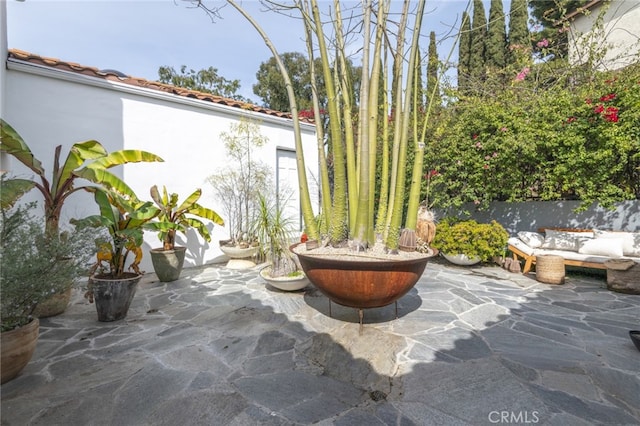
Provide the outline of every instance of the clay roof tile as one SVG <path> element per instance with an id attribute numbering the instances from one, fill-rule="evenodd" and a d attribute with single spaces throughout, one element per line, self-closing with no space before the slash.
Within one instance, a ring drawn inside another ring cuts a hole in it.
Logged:
<path id="1" fill-rule="evenodd" d="M 209 102 L 235 107 L 282 118 L 291 118 L 291 114 L 269 109 L 242 101 L 184 88 L 136 77 L 129 76 L 119 71 L 111 69 L 100 70 L 94 67 L 86 66 L 77 63 L 65 61 L 55 58 L 45 57 L 17 49 L 9 49 L 8 57 L 23 61 L 46 66 L 62 70 L 112 81 L 117 81 L 126 84 L 169 93 L 189 98 L 193 98 Z M 313 122 L 313 120 L 306 120 L 301 118 L 302 121 Z"/>

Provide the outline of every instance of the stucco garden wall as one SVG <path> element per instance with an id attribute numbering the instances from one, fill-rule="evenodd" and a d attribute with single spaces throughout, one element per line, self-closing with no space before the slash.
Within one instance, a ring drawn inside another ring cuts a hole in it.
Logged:
<path id="1" fill-rule="evenodd" d="M 63 145 L 63 158 L 73 143 L 93 139 L 102 143 L 108 151 L 120 149 L 139 149 L 152 152 L 162 157 L 166 162 L 129 164 L 113 170 L 135 190 L 140 198 L 150 200 L 149 190 L 152 185 L 166 185 L 169 191 L 178 193 L 181 200 L 197 188 L 203 188 L 201 204 L 212 208 L 222 215 L 222 209 L 213 196 L 213 189 L 206 179 L 218 169 L 228 164 L 220 132 L 230 132 L 230 124 L 239 122 L 241 116 L 257 120 L 268 143 L 253 153 L 275 171 L 277 148 L 294 149 L 294 139 L 290 120 L 203 101 L 172 95 L 151 90 L 26 64 L 9 63 L 3 96 L 5 103 L 4 117 L 22 136 L 50 174 L 55 145 Z M 228 230 L 215 225 L 211 243 L 204 243 L 193 230 L 179 244 L 188 246 L 186 266 L 199 265 L 219 259 L 222 254 L 218 246 L 218 240 L 228 238 Z M 61 218 L 61 224 L 68 223 L 69 219 L 97 213 L 97 209 L 91 196 L 83 191 L 71 196 L 64 205 Z M 303 128 L 303 141 L 310 186 L 315 183 L 318 169 L 315 127 L 305 124 Z M 145 238 L 143 269 L 153 271 L 147 250 L 161 245 L 155 234 L 147 232 Z M 30 177 L 34 174 L 15 161 L 7 161 L 3 158 L 3 169 L 9 168 L 14 175 Z M 28 194 L 26 200 L 42 200 L 35 190 Z M 311 193 L 317 207 L 317 188 L 313 187 Z"/>
<path id="2" fill-rule="evenodd" d="M 634 200 L 616 203 L 614 210 L 605 209 L 595 204 L 585 211 L 577 213 L 573 211 L 581 204 L 576 201 L 536 201 L 516 203 L 496 202 L 491 204 L 489 209 L 475 212 L 473 204 L 466 205 L 463 210 L 469 211 L 473 219 L 483 223 L 495 220 L 504 226 L 511 235 L 515 235 L 519 231 L 536 231 L 540 228 L 553 227 L 613 230 L 636 232 L 640 231 L 640 201 Z M 440 211 L 437 216 L 441 218 L 448 213 Z"/>

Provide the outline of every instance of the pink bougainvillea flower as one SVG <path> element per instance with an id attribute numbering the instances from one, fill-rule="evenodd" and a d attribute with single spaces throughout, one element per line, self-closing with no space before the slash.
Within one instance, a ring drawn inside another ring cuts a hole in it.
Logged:
<path id="1" fill-rule="evenodd" d="M 543 39 L 537 43 L 537 47 L 539 48 L 548 47 L 549 43 L 547 39 Z"/>
<path id="2" fill-rule="evenodd" d="M 523 81 L 526 77 L 530 71 L 530 68 L 526 67 L 524 67 L 517 75 L 515 79 L 517 81 Z"/>
<path id="3" fill-rule="evenodd" d="M 492 155 L 494 159 L 495 158 L 498 156 L 498 153 L 494 151 Z"/>
<path id="4" fill-rule="evenodd" d="M 476 199 L 475 201 L 474 199 L 474 204 L 477 205 L 481 204 L 480 203 L 480 200 Z"/>
<path id="5" fill-rule="evenodd" d="M 485 160 L 490 160 L 491 158 L 491 156 L 487 155 L 485 156 Z"/>
<path id="6" fill-rule="evenodd" d="M 573 122 L 577 121 L 577 118 L 574 116 L 572 116 L 568 118 L 567 121 L 568 124 Z"/>
<path id="7" fill-rule="evenodd" d="M 592 104 L 592 100 L 590 99 L 586 99 L 585 102 L 586 104 L 590 105 Z"/>
<path id="8" fill-rule="evenodd" d="M 489 168 L 489 165 L 488 164 L 484 164 L 483 168 L 485 169 L 485 170 Z"/>
<path id="9" fill-rule="evenodd" d="M 604 110 L 604 106 L 602 105 L 598 105 L 593 109 L 594 113 L 599 114 L 603 112 Z"/>
<path id="10" fill-rule="evenodd" d="M 509 130 L 505 127 L 502 127 L 500 130 L 503 132 L 507 132 Z"/>
<path id="11" fill-rule="evenodd" d="M 475 145 L 476 148 L 481 149 L 483 146 L 481 142 L 477 142 Z"/>

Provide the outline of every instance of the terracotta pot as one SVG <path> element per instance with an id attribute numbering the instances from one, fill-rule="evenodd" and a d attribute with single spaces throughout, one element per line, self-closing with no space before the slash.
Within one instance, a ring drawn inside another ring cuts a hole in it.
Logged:
<path id="1" fill-rule="evenodd" d="M 142 276 L 134 273 L 127 273 L 121 278 L 113 278 L 108 275 L 100 275 L 91 277 L 93 295 L 98 315 L 98 320 L 104 322 L 116 321 L 125 318 L 137 288 L 137 285 Z"/>
<path id="2" fill-rule="evenodd" d="M 3 384 L 15 378 L 30 361 L 35 350 L 39 333 L 39 320 L 36 318 L 28 324 L 17 329 L 1 333 L 1 345 L 0 349 L 1 353 L 1 383 Z"/>
<path id="3" fill-rule="evenodd" d="M 150 254 L 155 273 L 161 282 L 170 282 L 179 279 L 184 263 L 186 247 L 176 247 L 172 250 L 165 250 L 161 248 L 151 249 Z"/>
<path id="4" fill-rule="evenodd" d="M 395 302 L 407 293 L 416 283 L 423 273 L 429 259 L 437 254 L 437 250 L 433 249 L 433 253 L 419 258 L 404 260 L 390 260 L 368 261 L 300 254 L 296 253 L 304 272 L 312 283 L 326 296 L 332 301 L 342 305 L 359 309 L 381 307 Z M 293 251 L 297 244 L 289 249 Z"/>
<path id="5" fill-rule="evenodd" d="M 33 313 L 33 317 L 46 318 L 62 314 L 68 306 L 72 295 L 72 287 L 69 287 L 65 292 L 53 295 L 44 301 L 38 304 Z"/>

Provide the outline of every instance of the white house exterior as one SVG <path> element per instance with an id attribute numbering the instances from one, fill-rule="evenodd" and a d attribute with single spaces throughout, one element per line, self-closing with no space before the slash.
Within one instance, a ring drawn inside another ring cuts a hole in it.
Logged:
<path id="1" fill-rule="evenodd" d="M 593 0 L 582 8 L 588 12 L 576 11 L 567 16 L 570 26 L 569 58 L 572 64 L 587 63 L 594 49 L 598 52 L 605 52 L 601 60 L 596 61 L 596 69 L 601 71 L 618 69 L 629 65 L 638 61 L 640 53 L 640 1 L 634 0 Z M 600 15 L 603 15 L 601 27 L 594 27 Z"/>
<path id="2" fill-rule="evenodd" d="M 251 154 L 270 166 L 279 185 L 298 188 L 292 163 L 295 153 L 292 120 L 285 114 L 230 100 L 178 89 L 167 91 L 170 87 L 143 80 L 120 78 L 114 73 L 103 73 L 93 68 L 14 50 L 8 51 L 3 47 L 3 64 L 0 71 L 1 116 L 15 128 L 47 170 L 51 172 L 55 145 L 63 145 L 63 157 L 73 143 L 93 139 L 102 143 L 109 152 L 120 149 L 138 149 L 152 152 L 163 158 L 165 162 L 128 164 L 114 170 L 143 199 L 150 200 L 149 190 L 152 185 L 166 185 L 169 192 L 178 192 L 181 200 L 197 188 L 203 188 L 202 204 L 224 214 L 206 178 L 228 163 L 220 133 L 230 131 L 230 125 L 244 117 L 259 122 L 261 134 L 269 141 Z M 188 247 L 185 266 L 201 265 L 221 258 L 218 240 L 228 238 L 228 229 L 214 226 L 211 243 L 204 243 L 193 230 L 180 244 Z M 302 134 L 306 166 L 312 200 L 317 208 L 318 202 L 317 176 L 318 166 L 315 125 L 302 122 Z M 91 195 L 83 191 L 72 195 L 66 202 L 62 211 L 61 224 L 68 223 L 69 219 L 98 213 Z M 3 156 L 2 169 L 19 176 L 30 177 L 34 174 L 16 161 Z M 142 269 L 152 270 L 148 249 L 161 245 L 155 233 L 146 233 Z M 40 201 L 40 194 L 34 189 L 26 198 Z"/>

